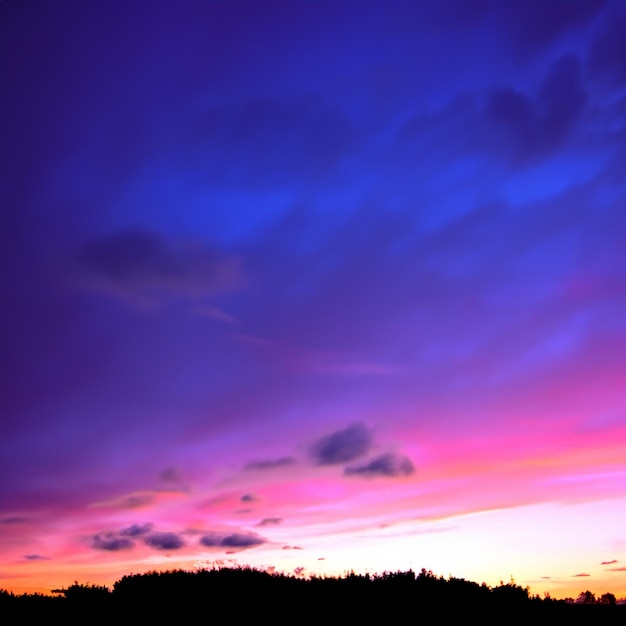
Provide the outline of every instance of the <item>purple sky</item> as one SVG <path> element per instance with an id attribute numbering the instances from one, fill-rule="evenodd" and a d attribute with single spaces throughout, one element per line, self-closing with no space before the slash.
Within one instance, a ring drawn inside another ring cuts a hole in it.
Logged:
<path id="1" fill-rule="evenodd" d="M 585 573 L 584 586 L 626 595 L 626 190 L 626 8 L 622 1 L 472 2 L 161 1 L 25 2 L 3 0 L 0 4 L 0 245 L 2 298 L 0 412 L 0 588 L 45 591 L 80 578 L 109 583 L 126 572 L 231 559 L 261 567 L 334 573 L 354 569 L 428 568 L 491 583 L 513 575 L 533 589 L 574 596 Z"/>

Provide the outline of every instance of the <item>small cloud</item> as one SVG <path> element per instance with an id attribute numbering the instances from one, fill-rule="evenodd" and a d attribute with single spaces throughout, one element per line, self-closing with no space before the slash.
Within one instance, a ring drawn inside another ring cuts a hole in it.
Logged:
<path id="1" fill-rule="evenodd" d="M 147 536 L 143 539 L 145 544 L 160 550 L 175 550 L 185 546 L 184 542 L 176 533 L 170 532 L 158 532 Z"/>
<path id="2" fill-rule="evenodd" d="M 299 546 L 292 546 L 286 545 L 282 547 L 282 550 L 303 550 L 303 548 Z"/>
<path id="3" fill-rule="evenodd" d="M 128 527 L 119 531 L 119 536 L 130 537 L 137 537 L 142 536 L 148 533 L 153 529 L 153 525 L 148 523 L 141 525 L 135 524 Z"/>
<path id="4" fill-rule="evenodd" d="M 257 535 L 250 533 L 235 533 L 226 536 L 222 540 L 222 545 L 227 547 L 240 548 L 245 548 L 260 545 L 266 542 L 265 539 Z"/>
<path id="5" fill-rule="evenodd" d="M 117 551 L 126 550 L 134 547 L 134 542 L 129 538 L 121 536 L 117 533 L 109 532 L 101 532 L 93 536 L 92 541 L 92 547 L 95 549 L 107 551 Z"/>
<path id="6" fill-rule="evenodd" d="M 244 532 L 235 532 L 231 533 L 217 532 L 210 532 L 203 535 L 200 539 L 200 544 L 206 547 L 247 548 L 255 547 L 266 542 L 266 539 L 254 533 Z"/>
<path id="7" fill-rule="evenodd" d="M 609 565 L 617 563 L 619 561 L 616 559 L 612 559 L 614 560 L 606 561 L 601 562 L 601 565 Z"/>
<path id="8" fill-rule="evenodd" d="M 588 573 L 579 573 L 575 575 L 572 576 L 575 577 L 590 577 L 590 574 Z"/>
<path id="9" fill-rule="evenodd" d="M 276 469 L 293 465 L 296 463 L 295 458 L 285 456 L 274 459 L 270 459 L 254 461 L 246 464 L 243 468 L 246 471 L 262 471 Z"/>
<path id="10" fill-rule="evenodd" d="M 258 498 L 253 494 L 244 494 L 241 498 L 241 502 L 247 502 L 245 503 L 254 502 L 258 500 Z"/>
<path id="11" fill-rule="evenodd" d="M 27 555 L 23 555 L 25 556 L 23 558 L 29 561 L 37 561 L 50 560 L 50 557 L 48 557 L 36 554 L 31 554 Z"/>
<path id="12" fill-rule="evenodd" d="M 372 439 L 369 430 L 361 423 L 355 423 L 344 429 L 336 431 L 315 441 L 310 447 L 310 451 L 316 465 L 329 465 L 338 464 L 351 461 L 366 454 L 372 448 Z"/>
<path id="13" fill-rule="evenodd" d="M 283 519 L 284 518 L 275 517 L 271 517 L 269 518 L 265 518 L 260 521 L 257 525 L 258 526 L 265 526 L 278 525 L 282 523 Z"/>
<path id="14" fill-rule="evenodd" d="M 415 466 L 408 457 L 388 453 L 379 456 L 361 465 L 347 467 L 343 473 L 347 475 L 358 475 L 368 477 L 374 477 L 378 476 L 387 477 L 398 477 L 411 475 L 415 473 Z"/>
<path id="15" fill-rule="evenodd" d="M 327 560 L 326 559 L 326 557 L 320 557 L 316 560 L 321 561 Z"/>
<path id="16" fill-rule="evenodd" d="M 296 576 L 303 576 L 306 568 L 302 566 L 300 566 L 293 569 Z"/>
<path id="17" fill-rule="evenodd" d="M 626 572 L 626 567 L 619 567 L 615 568 L 608 568 L 608 571 L 621 572 Z"/>

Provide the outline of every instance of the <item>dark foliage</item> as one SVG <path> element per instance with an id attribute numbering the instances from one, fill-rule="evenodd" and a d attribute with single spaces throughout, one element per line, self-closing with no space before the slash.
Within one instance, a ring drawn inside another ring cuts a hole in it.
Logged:
<path id="1" fill-rule="evenodd" d="M 186 623 L 208 624 L 254 620 L 282 624 L 297 622 L 333 624 L 358 623 L 448 624 L 469 623 L 500 625 L 517 623 L 622 626 L 626 621 L 626 606 L 617 606 L 612 602 L 570 603 L 530 595 L 529 590 L 512 583 L 491 587 L 462 579 L 438 577 L 429 571 L 387 572 L 375 575 L 348 574 L 342 577 L 313 577 L 308 579 L 244 567 L 204 570 L 193 572 L 179 570 L 125 576 L 115 583 L 112 590 L 102 586 L 75 583 L 66 589 L 55 590 L 56 596 L 33 594 L 16 595 L 0 590 L 0 625 L 9 626 L 48 623 L 70 624 L 105 623 L 120 625 Z"/>

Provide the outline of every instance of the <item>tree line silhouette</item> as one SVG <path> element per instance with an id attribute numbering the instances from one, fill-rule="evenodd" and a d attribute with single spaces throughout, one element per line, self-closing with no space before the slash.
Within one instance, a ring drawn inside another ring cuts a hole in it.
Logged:
<path id="1" fill-rule="evenodd" d="M 493 587 L 454 577 L 445 578 L 423 569 L 417 574 L 410 570 L 371 575 L 350 573 L 342 577 L 313 576 L 308 578 L 245 567 L 218 567 L 194 571 L 177 570 L 124 576 L 109 589 L 105 586 L 75 583 L 67 588 L 55 590 L 56 595 L 30 594 L 17 595 L 0 589 L 0 626 L 28 625 L 42 623 L 77 624 L 183 624 L 188 623 L 211 624 L 229 621 L 268 621 L 274 624 L 290 624 L 294 622 L 334 624 L 364 623 L 441 624 L 475 623 L 493 625 L 522 623 L 624 626 L 626 622 L 626 606 L 617 605 L 613 594 L 605 594 L 597 599 L 592 592 L 582 592 L 576 601 L 565 601 L 531 595 L 529 589 L 511 582 Z"/>

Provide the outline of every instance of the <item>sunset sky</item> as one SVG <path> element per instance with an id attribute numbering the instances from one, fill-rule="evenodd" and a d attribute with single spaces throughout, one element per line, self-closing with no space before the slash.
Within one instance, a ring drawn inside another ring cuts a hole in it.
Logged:
<path id="1" fill-rule="evenodd" d="M 492 585 L 511 581 L 558 598 L 590 591 L 626 596 L 626 5 L 623 0 L 524 2 L 300 0 L 2 2 L 0 6 L 0 287 L 2 295 L 0 403 L 0 590 L 48 592 L 76 581 L 109 585 L 129 572 L 238 563 L 304 575 L 427 569 Z"/>

